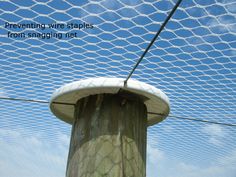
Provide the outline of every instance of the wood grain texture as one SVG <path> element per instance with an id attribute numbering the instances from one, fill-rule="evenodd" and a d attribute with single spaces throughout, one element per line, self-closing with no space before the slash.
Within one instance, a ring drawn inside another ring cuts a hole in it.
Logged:
<path id="1" fill-rule="evenodd" d="M 129 97 L 122 95 L 102 94 L 100 95 L 94 95 L 81 99 L 77 104 L 75 114 L 76 118 L 73 125 L 71 141 L 68 158 L 66 177 L 145 177 L 146 173 L 146 138 L 147 116 L 146 107 L 140 99 L 134 95 Z"/>

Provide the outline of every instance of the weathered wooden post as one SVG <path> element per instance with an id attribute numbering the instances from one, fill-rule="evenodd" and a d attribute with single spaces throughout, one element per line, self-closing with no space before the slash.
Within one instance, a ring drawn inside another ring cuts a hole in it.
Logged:
<path id="1" fill-rule="evenodd" d="M 61 119 L 73 125 L 72 130 L 70 146 L 67 165 L 66 177 L 126 177 L 130 176 L 135 177 L 145 177 L 146 173 L 146 136 L 147 126 L 155 124 L 163 120 L 169 114 L 169 102 L 167 97 L 164 93 L 152 86 L 138 81 L 130 80 L 124 87 L 124 79 L 116 78 L 95 78 L 78 81 L 68 84 L 55 91 L 51 100 L 50 107 L 53 113 Z M 150 114 L 150 113 L 157 113 L 160 115 Z"/>

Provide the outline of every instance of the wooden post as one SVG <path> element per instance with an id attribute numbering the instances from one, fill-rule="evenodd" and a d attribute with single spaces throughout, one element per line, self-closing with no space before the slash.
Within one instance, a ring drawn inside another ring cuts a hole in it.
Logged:
<path id="1" fill-rule="evenodd" d="M 75 110 L 75 120 L 73 125 L 69 152 L 67 166 L 66 177 L 146 177 L 146 143 L 147 121 L 147 112 L 146 107 L 142 100 L 137 96 L 128 94 L 130 96 L 119 94 L 101 94 L 99 95 L 93 95 L 82 99 L 77 102 Z"/>

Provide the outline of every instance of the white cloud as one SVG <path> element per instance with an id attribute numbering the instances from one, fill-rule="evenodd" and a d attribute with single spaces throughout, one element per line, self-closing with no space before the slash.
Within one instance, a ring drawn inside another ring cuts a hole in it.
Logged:
<path id="1" fill-rule="evenodd" d="M 231 54 L 232 56 L 236 56 L 236 51 L 235 50 L 231 50 Z"/>
<path id="2" fill-rule="evenodd" d="M 157 159 L 159 161 L 164 160 L 165 156 L 163 151 L 162 151 L 157 148 L 153 148 L 152 146 L 148 145 L 147 146 L 147 155 L 150 163 L 155 164 Z"/>
<path id="3" fill-rule="evenodd" d="M 213 144 L 218 146 L 223 145 L 223 141 L 225 136 L 226 136 L 226 132 L 223 128 L 222 126 L 213 124 L 209 124 L 209 125 L 204 126 L 202 130 L 202 132 L 208 135 L 209 137 L 208 141 Z"/>
<path id="4" fill-rule="evenodd" d="M 0 129 L 0 176 L 13 177 L 17 177 L 21 176 L 26 177 L 65 177 L 65 172 L 69 142 L 69 136 L 62 133 L 58 133 L 51 142 L 49 138 L 42 138 L 46 136 L 38 133 L 34 134 L 31 132 L 7 129 Z M 220 158 L 215 161 L 215 164 L 222 164 L 219 166 L 198 166 L 182 162 L 177 159 L 170 158 L 167 153 L 157 148 L 150 145 L 150 142 L 147 147 L 147 177 L 197 177 L 201 176 L 208 177 L 221 177 L 223 176 L 232 177 L 236 176 L 234 165 L 236 164 L 236 150 L 230 153 L 226 156 Z M 216 126 L 210 126 L 204 128 L 207 133 L 216 136 L 221 136 L 224 134 L 224 130 Z"/>
<path id="5" fill-rule="evenodd" d="M 7 95 L 5 90 L 1 88 L 0 89 L 0 97 L 6 97 Z"/>
<path id="6" fill-rule="evenodd" d="M 225 14 L 227 15 L 217 16 L 210 16 L 212 17 L 211 20 L 208 21 L 207 25 L 209 28 L 213 28 L 218 30 L 220 32 L 224 33 L 229 31 L 234 33 L 236 32 L 234 24 L 236 23 L 235 18 L 229 18 L 229 13 Z M 221 6 L 229 12 L 234 13 L 236 12 L 236 3 L 232 3 L 235 1 L 233 0 L 224 0 L 223 2 L 218 4 L 218 6 Z M 204 14 L 208 16 L 210 15 L 208 14 Z M 217 8 L 214 9 L 217 11 Z"/>
<path id="7" fill-rule="evenodd" d="M 170 125 L 169 125 L 165 126 L 164 132 L 165 131 L 167 133 L 172 133 L 176 130 Z"/>
<path id="8" fill-rule="evenodd" d="M 226 8 L 229 12 L 234 13 L 236 12 L 236 3 L 234 3 L 226 5 Z"/>
<path id="9" fill-rule="evenodd" d="M 61 134 L 59 137 L 55 137 L 55 141 L 51 141 L 44 138 L 39 134 L 33 134 L 29 132 L 19 131 L 7 129 L 0 129 L 0 148 L 1 146 L 0 155 L 0 176 L 11 177 L 17 177 L 21 176 L 26 177 L 64 177 L 67 158 L 68 148 L 68 140 L 66 139 L 66 135 Z"/>
<path id="10" fill-rule="evenodd" d="M 222 16 L 220 17 L 214 17 L 214 19 L 209 20 L 207 24 L 208 27 L 210 28 L 214 28 L 223 33 L 227 32 L 229 31 L 234 33 L 236 32 L 235 27 L 235 25 L 234 27 L 236 21 L 234 20 L 236 19 L 228 19 L 228 17 Z"/>
<path id="11" fill-rule="evenodd" d="M 204 132 L 212 136 L 223 137 L 226 135 L 225 131 L 224 131 L 222 126 L 215 124 L 208 124 L 210 125 L 206 125 L 203 129 L 203 133 Z"/>
<path id="12" fill-rule="evenodd" d="M 227 4 L 235 2 L 235 0 L 224 0 L 223 3 L 223 4 Z"/>
<path id="13" fill-rule="evenodd" d="M 177 159 L 170 158 L 167 154 L 160 150 L 149 145 L 148 144 L 147 153 L 147 177 L 197 177 L 201 176 L 208 177 L 220 177 L 224 176 L 231 177 L 235 177 L 236 175 L 235 165 L 236 163 L 236 149 L 227 156 L 222 157 L 216 160 L 214 164 L 219 164 L 217 165 L 211 165 L 202 167 L 200 163 L 199 166 L 185 163 L 180 161 Z"/>
<path id="14" fill-rule="evenodd" d="M 157 148 L 155 148 L 148 144 L 147 147 L 147 177 L 158 177 L 156 176 L 157 172 L 157 166 L 159 170 L 161 168 L 163 167 L 163 163 L 166 159 L 165 160 L 165 155 L 163 151 L 162 151 Z"/>

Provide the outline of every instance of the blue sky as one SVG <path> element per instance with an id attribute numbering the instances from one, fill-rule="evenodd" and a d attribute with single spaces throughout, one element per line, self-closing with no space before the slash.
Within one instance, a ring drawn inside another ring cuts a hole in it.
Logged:
<path id="1" fill-rule="evenodd" d="M 80 79 L 92 77 L 126 77 L 164 20 L 176 1 L 170 0 L 155 1 L 127 0 L 68 1 L 54 0 L 25 1 L 12 0 L 0 2 L 0 96 L 18 98 L 42 100 L 49 101 L 53 91 L 63 85 Z M 198 0 L 190 1 L 184 0 L 159 37 L 134 73 L 132 78 L 148 83 L 160 89 L 168 95 L 171 105 L 171 114 L 176 116 L 189 117 L 219 122 L 236 124 L 236 81 L 236 3 L 232 0 Z M 235 177 L 236 153 L 236 129 L 232 127 L 182 120 L 169 117 L 164 122 L 148 128 L 147 177 L 174 177 L 217 176 Z M 0 176 L 14 177 L 19 176 L 44 176 L 57 177 L 64 176 L 70 133 L 70 126 L 56 119 L 50 112 L 47 104 L 29 103 L 0 100 L 1 104 L 0 111 Z M 14 24 L 33 23 L 84 23 L 93 24 L 93 29 L 74 30 L 66 29 L 11 29 L 3 27 L 6 22 Z M 13 39 L 6 36 L 8 32 L 36 33 L 51 32 L 58 33 L 77 32 L 77 38 L 67 39 L 17 38 Z"/>

